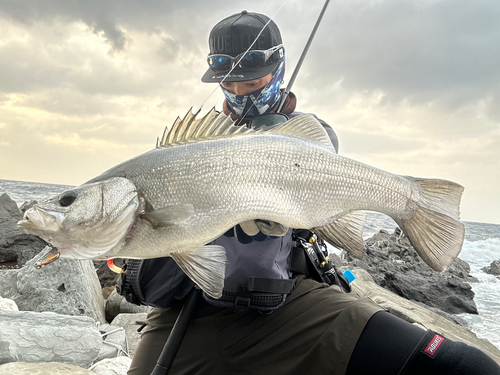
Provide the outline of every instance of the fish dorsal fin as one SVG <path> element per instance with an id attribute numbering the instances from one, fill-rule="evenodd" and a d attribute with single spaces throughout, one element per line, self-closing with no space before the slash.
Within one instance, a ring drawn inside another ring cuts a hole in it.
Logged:
<path id="1" fill-rule="evenodd" d="M 302 114 L 291 119 L 280 126 L 269 130 L 271 133 L 278 133 L 301 138 L 306 139 L 309 141 L 316 143 L 335 151 L 335 149 L 328 134 L 325 129 L 317 119 L 312 114 Z"/>
<path id="2" fill-rule="evenodd" d="M 302 138 L 330 149 L 334 150 L 333 146 L 327 132 L 321 124 L 313 115 L 305 114 L 297 116 L 279 126 L 268 129 L 261 128 L 257 130 L 244 126 L 236 126 L 230 116 L 217 112 L 213 107 L 206 115 L 199 119 L 195 119 L 199 111 L 193 113 L 191 108 L 182 120 L 178 117 L 170 129 L 166 128 L 161 139 L 157 139 L 157 147 L 163 147 L 169 144 L 201 138 L 206 138 L 210 137 L 251 133 L 252 134 L 268 132 L 269 133 L 280 134 Z"/>
<path id="3" fill-rule="evenodd" d="M 234 134 L 253 133 L 256 131 L 245 126 L 235 126 L 233 120 L 228 116 L 223 113 L 218 113 L 214 108 L 200 119 L 196 119 L 196 115 L 200 112 L 193 113 L 191 108 L 182 120 L 178 117 L 170 129 L 166 128 L 161 139 L 157 141 L 157 147 L 161 147 L 169 144 L 193 139 Z"/>

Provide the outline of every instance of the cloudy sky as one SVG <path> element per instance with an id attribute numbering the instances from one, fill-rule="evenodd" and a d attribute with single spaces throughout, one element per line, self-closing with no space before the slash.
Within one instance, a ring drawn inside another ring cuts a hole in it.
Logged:
<path id="1" fill-rule="evenodd" d="M 208 31 L 221 19 L 244 9 L 274 15 L 285 43 L 289 78 L 323 5 L 323 0 L 288 0 L 280 10 L 284 1 L 254 0 L 250 1 L 98 0 L 0 0 L 0 179 L 6 179 L 77 185 L 99 174 L 111 166 L 153 148 L 157 136 L 179 116 L 183 116 L 191 107 L 198 108 L 214 92 L 202 109 L 221 108 L 222 95 L 213 84 L 204 84 L 199 80 L 206 68 Z M 330 4 L 292 91 L 298 95 L 298 110 L 315 113 L 332 125 L 340 138 L 340 154 L 394 173 L 454 180 L 465 187 L 461 210 L 463 220 L 500 224 L 500 2 L 496 0 L 333 0 Z"/>

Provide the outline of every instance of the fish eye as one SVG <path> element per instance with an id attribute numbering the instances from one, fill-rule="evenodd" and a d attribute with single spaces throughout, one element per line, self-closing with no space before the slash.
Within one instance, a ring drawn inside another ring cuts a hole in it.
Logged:
<path id="1" fill-rule="evenodd" d="M 71 190 L 60 195 L 58 201 L 61 206 L 64 207 L 70 206 L 76 199 L 78 196 L 77 192 L 73 190 Z"/>

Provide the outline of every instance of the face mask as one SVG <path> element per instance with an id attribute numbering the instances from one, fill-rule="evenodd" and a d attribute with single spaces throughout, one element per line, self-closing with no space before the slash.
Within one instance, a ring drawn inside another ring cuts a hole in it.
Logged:
<path id="1" fill-rule="evenodd" d="M 255 117 L 268 111 L 274 107 L 280 98 L 280 87 L 283 81 L 284 73 L 284 61 L 282 61 L 272 78 L 270 82 L 263 87 L 253 92 L 243 95 L 236 95 L 221 87 L 222 90 L 227 100 L 227 104 L 231 112 L 240 117 L 251 118 Z"/>

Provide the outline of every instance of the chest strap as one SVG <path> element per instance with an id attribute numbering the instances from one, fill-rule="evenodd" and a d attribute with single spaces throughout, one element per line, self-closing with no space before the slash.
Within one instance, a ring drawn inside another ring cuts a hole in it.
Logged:
<path id="1" fill-rule="evenodd" d="M 270 312 L 282 305 L 285 301 L 286 295 L 293 291 L 295 284 L 295 279 L 277 279 L 253 277 L 249 277 L 246 285 L 240 285 L 237 292 L 231 292 L 223 290 L 222 297 L 216 300 L 210 299 L 217 304 L 223 304 L 227 306 L 234 306 L 235 310 L 241 312 L 247 311 L 250 308 L 257 309 L 264 312 Z"/>

